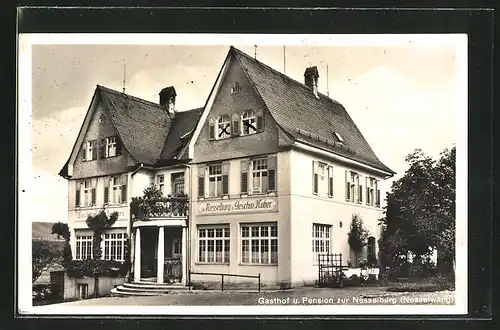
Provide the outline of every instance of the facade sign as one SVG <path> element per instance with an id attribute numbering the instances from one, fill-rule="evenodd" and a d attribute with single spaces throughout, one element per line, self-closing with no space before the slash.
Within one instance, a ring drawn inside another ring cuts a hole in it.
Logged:
<path id="1" fill-rule="evenodd" d="M 94 216 L 98 214 L 102 209 L 90 209 L 86 210 L 76 211 L 76 218 L 79 220 L 85 220 L 90 216 Z M 105 213 L 109 216 L 108 217 L 114 212 L 118 212 L 118 219 L 121 219 L 125 217 L 125 210 L 121 208 L 117 208 L 115 209 L 105 209 Z"/>
<path id="2" fill-rule="evenodd" d="M 250 198 L 214 201 L 211 200 L 207 201 L 198 201 L 198 215 L 232 214 L 250 213 L 269 212 L 278 212 L 277 197 L 262 197 L 260 198 Z"/>

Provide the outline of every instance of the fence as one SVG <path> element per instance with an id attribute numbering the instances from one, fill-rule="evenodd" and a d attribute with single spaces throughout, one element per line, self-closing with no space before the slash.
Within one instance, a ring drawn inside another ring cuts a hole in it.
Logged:
<path id="1" fill-rule="evenodd" d="M 197 272 L 193 272 L 190 270 L 188 270 L 188 289 L 191 290 L 192 283 L 191 282 L 191 275 L 206 275 L 221 276 L 221 291 L 224 291 L 224 277 L 234 277 L 253 278 L 257 278 L 258 280 L 258 292 L 260 292 L 261 288 L 261 274 L 255 275 L 230 274 L 228 273 L 215 273 Z"/>
<path id="2" fill-rule="evenodd" d="M 331 284 L 333 280 L 337 285 L 342 286 L 342 270 L 348 266 L 342 266 L 342 253 L 338 254 L 318 254 L 318 286 L 323 286 Z"/>

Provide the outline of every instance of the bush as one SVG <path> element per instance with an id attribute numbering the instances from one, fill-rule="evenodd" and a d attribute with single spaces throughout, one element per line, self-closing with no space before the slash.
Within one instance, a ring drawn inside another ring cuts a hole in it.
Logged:
<path id="1" fill-rule="evenodd" d="M 34 285 L 33 286 L 33 299 L 36 301 L 47 299 L 52 297 L 52 293 L 51 286 L 50 284 L 36 284 Z"/>
<path id="2" fill-rule="evenodd" d="M 393 286 L 388 288 L 387 291 L 394 292 L 432 292 L 448 290 L 454 290 L 454 283 L 449 281 L 446 277 L 436 276 L 437 277 L 430 278 L 424 281 L 413 283 L 405 283 L 397 284 Z"/>
<path id="3" fill-rule="evenodd" d="M 88 277 L 100 276 L 109 277 L 122 277 L 126 276 L 128 270 L 127 263 L 113 260 L 99 260 L 87 259 L 85 260 L 72 260 L 68 265 L 66 270 L 69 277 L 73 277 L 80 278 L 85 276 Z"/>

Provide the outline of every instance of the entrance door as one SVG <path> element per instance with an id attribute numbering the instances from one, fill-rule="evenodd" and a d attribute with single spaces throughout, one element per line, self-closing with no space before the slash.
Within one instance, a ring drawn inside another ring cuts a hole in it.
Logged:
<path id="1" fill-rule="evenodd" d="M 182 228 L 170 227 L 166 232 L 166 246 L 165 271 L 164 273 L 166 282 L 182 282 L 182 242 L 181 240 Z"/>
<path id="2" fill-rule="evenodd" d="M 157 260 L 156 262 L 157 255 L 158 227 L 142 227 L 141 230 L 141 278 L 151 278 L 157 276 Z"/>

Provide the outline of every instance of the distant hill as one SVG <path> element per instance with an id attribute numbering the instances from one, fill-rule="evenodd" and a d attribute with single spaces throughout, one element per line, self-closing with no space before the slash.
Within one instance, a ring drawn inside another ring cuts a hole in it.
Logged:
<path id="1" fill-rule="evenodd" d="M 63 241 L 63 239 L 59 239 L 56 234 L 51 234 L 52 230 L 52 227 L 54 223 L 48 222 L 32 222 L 32 238 L 35 239 L 42 239 L 58 241 Z"/>

